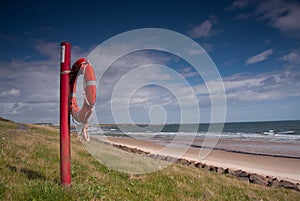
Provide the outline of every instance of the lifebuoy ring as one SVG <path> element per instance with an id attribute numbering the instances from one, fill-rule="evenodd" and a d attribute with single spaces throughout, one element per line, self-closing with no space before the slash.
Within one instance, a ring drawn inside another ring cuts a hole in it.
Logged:
<path id="1" fill-rule="evenodd" d="M 94 71 L 93 66 L 89 63 L 87 59 L 83 58 L 79 58 L 73 65 L 71 69 L 70 84 L 70 110 L 73 117 L 76 121 L 80 123 L 87 124 L 88 120 L 92 113 L 93 107 L 96 101 L 96 80 Z M 76 98 L 76 93 L 77 77 L 81 74 L 85 75 L 84 76 L 84 83 L 83 81 L 85 97 L 83 105 L 80 109 L 78 105 Z"/>

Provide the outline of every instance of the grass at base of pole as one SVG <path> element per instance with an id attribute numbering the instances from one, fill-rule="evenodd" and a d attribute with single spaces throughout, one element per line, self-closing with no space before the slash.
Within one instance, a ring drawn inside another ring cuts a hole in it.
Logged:
<path id="1" fill-rule="evenodd" d="M 293 190 L 278 188 L 273 188 L 256 185 L 241 181 L 228 175 L 222 175 L 191 167 L 186 167 L 178 164 L 174 164 L 163 170 L 143 175 L 138 175 L 121 173 L 111 169 L 101 164 L 90 155 L 76 138 L 72 136 L 71 155 L 72 185 L 68 187 L 60 186 L 59 133 L 57 129 L 33 125 L 20 125 L 13 122 L 0 119 L 0 200 L 118 200 L 300 200 L 300 193 Z"/>

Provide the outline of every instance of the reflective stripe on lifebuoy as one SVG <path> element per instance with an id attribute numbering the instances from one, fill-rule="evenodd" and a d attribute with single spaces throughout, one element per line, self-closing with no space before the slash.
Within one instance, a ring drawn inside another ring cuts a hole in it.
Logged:
<path id="1" fill-rule="evenodd" d="M 93 107 L 96 101 L 96 80 L 93 67 L 92 66 L 85 58 L 79 58 L 73 65 L 71 70 L 70 85 L 70 108 L 73 118 L 78 122 L 83 123 L 87 123 L 89 117 L 91 116 Z M 84 83 L 83 81 L 85 97 L 83 105 L 80 109 L 77 103 L 76 97 L 76 93 L 77 77 L 81 74 L 85 75 L 84 76 Z"/>

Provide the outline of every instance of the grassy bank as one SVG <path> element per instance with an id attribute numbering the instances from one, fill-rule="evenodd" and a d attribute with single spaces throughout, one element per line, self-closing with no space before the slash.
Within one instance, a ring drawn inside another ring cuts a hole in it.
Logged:
<path id="1" fill-rule="evenodd" d="M 72 183 L 71 187 L 64 188 L 60 186 L 59 153 L 59 134 L 56 129 L 38 126 L 17 124 L 0 118 L 0 200 L 300 200 L 300 193 L 293 190 L 278 188 L 271 188 L 247 183 L 239 180 L 228 175 L 223 175 L 194 168 L 175 164 L 161 171 L 143 175 L 133 175 L 117 172 L 102 165 L 93 158 L 89 154 L 75 137 L 72 137 Z"/>

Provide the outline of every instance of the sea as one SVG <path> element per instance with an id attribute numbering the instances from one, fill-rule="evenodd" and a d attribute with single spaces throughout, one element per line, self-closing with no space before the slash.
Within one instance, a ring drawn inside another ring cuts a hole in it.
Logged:
<path id="1" fill-rule="evenodd" d="M 117 137 L 127 137 L 151 141 L 158 144 L 162 145 L 178 147 L 186 147 L 198 149 L 208 146 L 204 142 L 210 140 L 217 143 L 213 143 L 213 149 L 239 153 L 278 157 L 282 157 L 300 159 L 300 120 L 294 120 L 292 121 L 276 121 L 254 122 L 242 122 L 226 123 L 222 124 L 218 123 L 210 124 L 205 123 L 199 124 L 177 124 L 155 125 L 147 125 L 141 124 L 137 125 L 121 124 L 117 125 L 109 124 L 95 125 L 90 127 L 89 130 L 90 136 L 95 138 L 104 136 Z"/>

